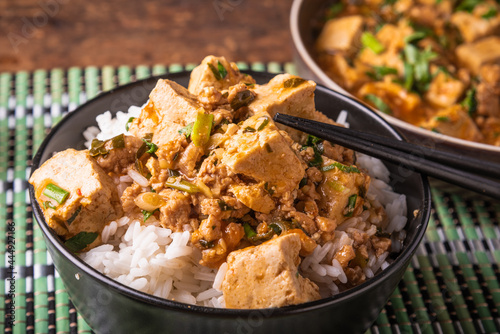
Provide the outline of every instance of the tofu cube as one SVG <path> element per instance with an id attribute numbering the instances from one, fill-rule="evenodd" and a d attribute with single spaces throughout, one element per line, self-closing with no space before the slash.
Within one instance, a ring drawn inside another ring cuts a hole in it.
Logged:
<path id="1" fill-rule="evenodd" d="M 253 179 L 258 183 L 262 182 L 267 183 L 267 187 L 273 191 L 276 196 L 285 192 L 295 190 L 305 174 L 305 167 L 291 148 L 289 143 L 281 134 L 268 113 L 262 113 L 253 116 L 244 121 L 237 133 L 224 143 L 224 151 L 222 157 L 222 162 L 230 168 L 235 174 L 242 174 Z"/>
<path id="2" fill-rule="evenodd" d="M 68 149 L 58 153 L 35 171 L 29 181 L 34 187 L 37 201 L 42 209 L 47 223 L 56 233 L 66 239 L 74 236 L 81 232 L 101 232 L 106 223 L 123 215 L 119 197 L 114 182 L 88 153 L 88 151 L 79 151 Z M 44 190 L 50 182 L 70 193 L 67 199 L 60 204 L 52 200 L 44 194 Z M 51 201 L 51 205 L 47 205 L 47 201 Z"/>
<path id="3" fill-rule="evenodd" d="M 222 290 L 227 308 L 244 309 L 252 309 L 287 306 L 316 300 L 320 298 L 319 287 L 308 279 L 301 276 L 298 271 L 298 266 L 300 262 L 299 252 L 301 247 L 300 236 L 294 233 L 290 233 L 270 240 L 260 245 L 238 250 L 230 253 L 227 259 L 228 268 L 222 284 Z"/>
<path id="4" fill-rule="evenodd" d="M 463 44 L 456 48 L 456 55 L 460 63 L 465 66 L 475 75 L 479 74 L 481 66 L 487 64 L 500 64 L 500 37 L 495 36 L 491 36 L 473 43 Z"/>

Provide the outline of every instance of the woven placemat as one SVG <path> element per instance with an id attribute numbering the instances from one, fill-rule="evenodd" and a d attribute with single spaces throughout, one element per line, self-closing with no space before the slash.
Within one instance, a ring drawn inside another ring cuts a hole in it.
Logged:
<path id="1" fill-rule="evenodd" d="M 0 285 L 2 306 L 0 310 L 0 332 L 12 333 L 92 333 L 91 329 L 76 311 L 71 302 L 47 252 L 41 231 L 32 216 L 26 181 L 29 174 L 32 157 L 48 132 L 65 114 L 99 93 L 129 82 L 155 75 L 192 69 L 194 65 L 157 66 L 96 67 L 45 70 L 0 74 L 0 236 Z M 425 237 L 398 287 L 368 333 L 500 333 L 500 271 L 500 202 L 475 196 L 454 187 L 445 188 L 433 184 L 433 208 L 430 223 Z M 294 73 L 296 69 L 290 64 L 268 63 L 238 63 L 240 68 L 278 73 L 284 71 Z"/>

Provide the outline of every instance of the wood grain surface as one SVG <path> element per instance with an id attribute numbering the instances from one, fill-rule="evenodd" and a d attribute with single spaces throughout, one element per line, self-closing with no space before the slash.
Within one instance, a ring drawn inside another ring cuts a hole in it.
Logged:
<path id="1" fill-rule="evenodd" d="M 198 63 L 208 54 L 223 55 L 234 61 L 261 62 L 277 61 L 283 62 L 292 60 L 292 43 L 289 31 L 289 16 L 292 0 L 100 0 L 0 0 L 0 71 L 30 70 L 44 68 L 96 65 L 121 65 L 189 63 Z"/>

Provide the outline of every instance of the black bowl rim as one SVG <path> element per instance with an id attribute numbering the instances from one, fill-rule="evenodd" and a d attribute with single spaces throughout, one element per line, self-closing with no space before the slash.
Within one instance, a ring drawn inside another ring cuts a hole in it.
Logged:
<path id="1" fill-rule="evenodd" d="M 43 214 L 34 195 L 34 187 L 28 182 L 31 205 L 38 224 L 47 240 L 67 259 L 71 261 L 77 268 L 93 278 L 104 283 L 111 289 L 117 291 L 123 295 L 151 305 L 158 306 L 167 310 L 173 308 L 193 314 L 202 314 L 223 317 L 231 317 L 238 316 L 247 317 L 257 311 L 267 312 L 271 309 L 233 309 L 217 308 L 193 305 L 165 299 L 136 290 L 118 282 L 104 275 L 89 265 L 65 247 L 58 236 L 52 231 L 45 221 Z M 348 290 L 333 296 L 310 302 L 278 308 L 272 308 L 272 316 L 291 315 L 297 313 L 304 313 L 336 303 L 342 303 L 354 295 L 363 294 L 365 290 L 372 289 L 379 285 L 386 276 L 390 276 L 401 266 L 408 262 L 415 252 L 423 237 L 430 218 L 431 193 L 429 183 L 425 175 L 420 174 L 421 181 L 424 194 L 421 221 L 413 242 L 406 247 L 389 266 L 380 273 L 361 284 Z M 106 92 L 101 93 L 93 99 L 87 101 L 65 116 L 50 132 L 43 141 L 32 161 L 31 175 L 39 166 L 42 155 L 46 147 L 59 128 L 70 122 L 75 114 L 85 109 L 95 101 L 126 90 L 132 87 L 148 81 L 166 78 L 175 81 L 190 74 L 189 70 L 162 75 L 154 76 L 123 85 Z M 345 100 L 357 106 L 370 114 L 399 139 L 403 140 L 402 136 L 387 122 L 375 112 L 348 96 L 330 89 L 317 83 L 317 91 Z M 246 70 L 244 72 L 255 77 L 271 78 L 280 73 L 261 72 Z"/>

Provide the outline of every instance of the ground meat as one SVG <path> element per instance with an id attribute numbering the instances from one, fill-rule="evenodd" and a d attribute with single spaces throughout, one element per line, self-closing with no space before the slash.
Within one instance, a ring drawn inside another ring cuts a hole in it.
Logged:
<path id="1" fill-rule="evenodd" d="M 354 151 L 345 148 L 339 145 L 332 144 L 327 141 L 323 141 L 323 155 L 329 158 L 344 164 L 349 164 L 349 165 L 354 163 Z"/>
<path id="2" fill-rule="evenodd" d="M 216 197 L 226 191 L 230 185 L 235 184 L 241 183 L 236 174 L 235 174 L 225 165 L 220 163 L 216 155 L 212 155 L 204 160 L 201 166 L 198 174 L 198 178 L 206 185 L 210 188 L 214 196 Z"/>
<path id="3" fill-rule="evenodd" d="M 349 285 L 354 286 L 358 285 L 366 280 L 366 277 L 361 267 L 357 266 L 353 267 L 355 268 L 349 267 L 345 268 L 344 271 L 348 279 Z"/>
<path id="4" fill-rule="evenodd" d="M 95 158 L 97 162 L 101 168 L 108 173 L 122 174 L 126 174 L 128 168 L 130 164 L 134 163 L 136 157 L 136 153 L 143 143 L 142 139 L 132 136 L 124 136 L 124 141 L 125 147 L 121 148 L 112 148 L 113 146 L 112 141 L 107 141 L 104 148 L 110 152 L 104 155 L 99 155 Z"/>
<path id="5" fill-rule="evenodd" d="M 359 248 L 360 246 L 365 244 L 369 239 L 369 237 L 367 233 L 360 232 L 360 231 L 356 229 L 352 229 L 354 230 L 350 233 L 351 235 L 351 237 L 354 241 L 354 246 L 355 248 Z"/>
<path id="6" fill-rule="evenodd" d="M 171 189 L 164 189 L 159 193 L 163 198 L 166 204 L 160 207 L 160 222 L 163 227 L 172 229 L 174 231 L 182 231 L 185 224 L 190 224 L 191 206 L 190 197 L 179 191 Z"/>
<path id="7" fill-rule="evenodd" d="M 133 184 L 126 188 L 122 195 L 120 199 L 121 201 L 124 212 L 127 213 L 132 211 L 137 207 L 134 201 L 134 200 L 142 191 L 142 187 L 135 183 L 133 183 Z"/>
<path id="8" fill-rule="evenodd" d="M 391 240 L 388 238 L 373 236 L 369 239 L 375 251 L 377 257 L 379 256 L 390 249 L 391 245 Z"/>
<path id="9" fill-rule="evenodd" d="M 296 211 L 290 211 L 287 216 L 289 218 L 297 220 L 298 222 L 301 226 L 307 233 L 311 235 L 315 233 L 318 229 L 313 219 L 304 213 Z"/>
<path id="10" fill-rule="evenodd" d="M 311 167 L 306 170 L 307 175 L 308 179 L 315 183 L 317 183 L 321 182 L 323 178 L 323 174 L 322 173 L 319 169 L 315 167 Z"/>
<path id="11" fill-rule="evenodd" d="M 190 143 L 181 155 L 179 160 L 178 167 L 182 173 L 189 177 L 193 177 L 194 173 L 197 163 L 204 154 L 204 149 L 193 144 L 195 143 Z"/>

